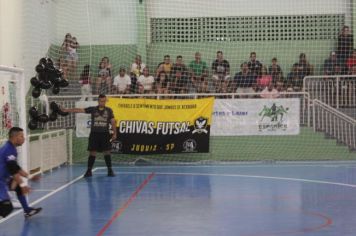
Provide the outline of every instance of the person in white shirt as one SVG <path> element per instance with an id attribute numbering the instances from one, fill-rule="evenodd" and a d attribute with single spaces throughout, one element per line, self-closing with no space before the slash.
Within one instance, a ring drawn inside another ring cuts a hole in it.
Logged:
<path id="1" fill-rule="evenodd" d="M 153 93 L 153 86 L 155 81 L 153 76 L 149 75 L 149 70 L 146 66 L 143 70 L 143 74 L 138 77 L 139 91 L 139 93 Z"/>
<path id="2" fill-rule="evenodd" d="M 81 96 L 82 94 L 80 101 L 92 101 L 92 96 L 91 98 L 92 93 L 91 84 L 90 65 L 86 64 L 83 68 L 82 73 L 81 71 L 79 83 L 81 84 Z"/>
<path id="3" fill-rule="evenodd" d="M 114 77 L 113 87 L 114 91 L 114 93 L 123 94 L 130 93 L 131 79 L 126 73 L 126 72 L 125 68 L 120 68 L 119 73 L 118 75 Z"/>
<path id="4" fill-rule="evenodd" d="M 261 91 L 260 96 L 262 98 L 278 98 L 280 94 L 279 94 L 278 90 L 275 89 L 274 86 L 273 82 L 271 81 L 266 88 Z"/>

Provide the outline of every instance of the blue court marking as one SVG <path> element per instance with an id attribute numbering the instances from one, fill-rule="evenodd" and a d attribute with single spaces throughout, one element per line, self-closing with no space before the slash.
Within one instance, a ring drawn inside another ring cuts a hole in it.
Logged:
<path id="1" fill-rule="evenodd" d="M 106 177 L 106 167 L 98 167 L 91 179 L 81 179 L 84 167 L 72 166 L 44 175 L 42 182 L 33 185 L 35 190 L 30 197 L 33 205 L 45 207 L 42 213 L 32 219 L 24 221 L 21 211 L 0 224 L 0 236 L 24 235 L 96 235 L 124 205 L 150 173 L 155 172 L 155 177 L 142 189 L 121 214 L 119 218 L 115 218 L 105 230 L 102 235 L 194 235 L 282 236 L 296 235 L 309 236 L 353 236 L 356 231 L 356 171 L 355 166 L 346 164 L 318 165 L 292 165 L 245 165 L 223 166 L 171 166 L 121 167 L 115 168 L 117 176 L 113 178 Z M 56 189 L 48 193 L 52 189 Z"/>

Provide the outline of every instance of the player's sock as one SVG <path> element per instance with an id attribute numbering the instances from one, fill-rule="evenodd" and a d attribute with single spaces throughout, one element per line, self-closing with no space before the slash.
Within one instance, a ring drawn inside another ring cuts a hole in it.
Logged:
<path id="1" fill-rule="evenodd" d="M 28 206 L 27 200 L 25 196 L 23 195 L 18 195 L 18 199 L 21 204 L 24 211 L 25 212 L 29 212 L 31 208 Z"/>
<path id="2" fill-rule="evenodd" d="M 96 157 L 92 155 L 89 155 L 88 160 L 88 168 L 84 175 L 85 179 L 87 177 L 91 177 L 92 175 L 92 171 L 91 171 L 94 165 L 95 161 L 95 159 Z"/>
<path id="3" fill-rule="evenodd" d="M 104 157 L 106 165 L 108 169 L 108 176 L 112 177 L 115 176 L 115 175 L 112 169 L 111 155 L 105 155 Z"/>
<path id="4" fill-rule="evenodd" d="M 112 167 L 111 156 L 112 155 L 105 155 L 104 157 L 106 165 L 108 168 L 108 169 Z"/>
<path id="5" fill-rule="evenodd" d="M 96 157 L 92 155 L 89 155 L 88 160 L 88 170 L 91 170 L 93 168 L 95 161 L 95 159 Z"/>

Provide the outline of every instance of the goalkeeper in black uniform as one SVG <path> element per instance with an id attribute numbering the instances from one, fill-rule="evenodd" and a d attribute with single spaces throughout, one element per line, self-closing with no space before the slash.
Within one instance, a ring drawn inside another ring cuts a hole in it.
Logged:
<path id="1" fill-rule="evenodd" d="M 105 106 L 107 100 L 106 95 L 100 94 L 98 98 L 98 106 L 94 106 L 85 108 L 61 108 L 62 112 L 82 113 L 86 113 L 91 114 L 91 129 L 89 137 L 88 148 L 89 153 L 88 162 L 88 168 L 83 177 L 92 177 L 92 169 L 94 165 L 97 152 L 103 152 L 106 165 L 108 169 L 108 176 L 113 177 L 115 175 L 112 169 L 111 156 L 111 141 L 115 140 L 117 136 L 116 133 L 116 122 L 114 118 L 113 112 L 111 108 Z M 113 135 L 110 134 L 109 126 L 111 124 Z"/>

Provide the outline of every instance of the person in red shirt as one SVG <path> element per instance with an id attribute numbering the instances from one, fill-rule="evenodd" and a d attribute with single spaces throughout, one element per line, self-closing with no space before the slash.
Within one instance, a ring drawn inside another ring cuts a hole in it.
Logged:
<path id="1" fill-rule="evenodd" d="M 346 64 L 348 70 L 349 72 L 351 68 L 355 65 L 356 65 L 356 50 L 353 50 L 350 58 L 347 59 Z"/>

